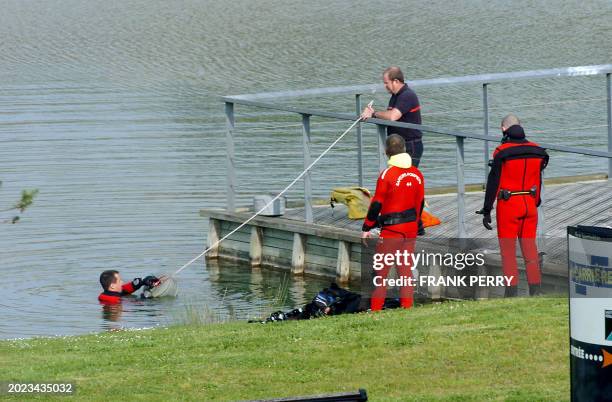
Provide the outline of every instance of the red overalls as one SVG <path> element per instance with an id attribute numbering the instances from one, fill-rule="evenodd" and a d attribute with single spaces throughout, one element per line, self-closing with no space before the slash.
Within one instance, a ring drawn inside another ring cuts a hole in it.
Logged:
<path id="1" fill-rule="evenodd" d="M 548 161 L 548 156 L 544 149 L 540 147 L 535 143 L 522 139 L 507 141 L 495 149 L 493 156 L 493 161 L 487 183 L 485 201 L 483 210 L 490 213 L 496 198 L 497 202 L 496 222 L 504 275 L 513 277 L 510 286 L 518 286 L 518 270 L 516 258 L 516 240 L 518 237 L 525 263 L 528 283 L 532 285 L 539 285 L 541 281 L 541 276 L 536 238 L 536 232 L 538 220 L 537 208 L 540 204 L 541 174 Z"/>
<path id="2" fill-rule="evenodd" d="M 394 161 L 393 156 L 390 160 L 391 166 L 381 173 L 378 179 L 375 194 L 371 201 L 367 216 L 363 225 L 363 230 L 368 231 L 380 224 L 382 228 L 380 238 L 385 240 L 379 241 L 376 247 L 376 253 L 394 253 L 398 250 L 413 253 L 418 230 L 418 224 L 424 201 L 424 179 L 422 173 L 415 167 L 404 168 L 393 165 Z M 386 287 L 377 286 L 372 293 L 371 304 L 371 311 L 381 310 L 384 304 L 386 293 Z M 413 305 L 413 290 L 411 286 L 403 286 L 400 290 L 400 302 L 402 307 L 409 308 Z M 412 278 L 410 265 L 396 266 L 400 278 Z M 392 265 L 387 265 L 376 273 L 382 277 L 386 278 Z"/>
<path id="3" fill-rule="evenodd" d="M 100 294 L 98 298 L 99 302 L 105 304 L 116 304 L 121 302 L 121 296 L 128 295 L 136 291 L 137 290 L 131 282 L 127 282 L 122 287 L 122 292 L 105 291 Z"/>

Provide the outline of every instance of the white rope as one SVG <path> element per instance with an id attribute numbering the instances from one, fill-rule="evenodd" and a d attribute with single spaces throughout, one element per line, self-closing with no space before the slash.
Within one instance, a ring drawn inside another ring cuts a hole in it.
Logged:
<path id="1" fill-rule="evenodd" d="M 191 260 L 180 268 L 172 275 L 173 277 L 177 275 L 183 270 L 203 256 L 210 250 L 214 248 L 223 241 L 246 225 L 257 216 L 270 206 L 275 201 L 287 191 L 299 180 L 324 156 L 358 123 L 361 121 L 361 117 L 352 123 L 350 127 L 345 131 L 324 151 L 286 187 L 263 207 L 253 215 L 229 233 L 204 250 L 203 252 Z M 373 102 L 372 100 L 367 106 L 372 106 Z"/>

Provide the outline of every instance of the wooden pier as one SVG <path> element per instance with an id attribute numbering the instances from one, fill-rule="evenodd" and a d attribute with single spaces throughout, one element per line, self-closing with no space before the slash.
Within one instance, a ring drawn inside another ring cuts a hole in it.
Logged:
<path id="1" fill-rule="evenodd" d="M 318 275 L 334 278 L 340 282 L 359 280 L 361 270 L 361 220 L 348 220 L 346 207 L 339 205 L 332 209 L 329 205 L 313 206 L 313 224 L 304 222 L 304 208 L 289 208 L 282 217 L 268 217 L 258 216 L 207 254 L 207 258 L 223 258 L 246 262 L 254 266 L 261 266 L 289 270 L 294 274 Z M 572 225 L 592 225 L 607 226 L 612 225 L 612 180 L 599 180 L 577 181 L 586 177 L 580 177 L 561 184 L 550 184 L 560 180 L 547 181 L 543 195 L 540 226 L 544 234 L 538 240 L 540 250 L 543 254 L 543 284 L 554 290 L 561 291 L 567 287 L 566 227 Z M 417 245 L 457 237 L 457 195 L 452 193 L 434 194 L 440 191 L 433 190 L 426 198 L 430 211 L 441 219 L 442 225 L 426 228 L 426 235 L 418 238 Z M 203 209 L 200 214 L 209 218 L 208 244 L 213 244 L 252 216 L 252 211 L 227 212 L 221 210 Z M 482 190 L 465 193 L 466 220 L 465 225 L 470 239 L 490 239 L 489 244 L 495 244 L 496 230 L 488 231 L 481 225 L 482 217 L 473 213 L 482 207 L 484 194 Z M 496 247 L 488 257 L 499 260 L 499 251 Z"/>
<path id="2" fill-rule="evenodd" d="M 333 277 L 342 282 L 359 279 L 361 268 L 360 221 L 348 221 L 345 209 L 339 206 L 333 211 L 328 205 L 313 207 L 311 171 L 315 162 L 312 158 L 311 117 L 345 121 L 348 129 L 355 127 L 356 140 L 357 183 L 364 183 L 364 144 L 374 139 L 363 137 L 362 126 L 368 125 L 377 130 L 378 166 L 380 172 L 388 166 L 385 149 L 387 127 L 417 129 L 429 136 L 434 135 L 454 140 L 456 188 L 446 191 L 426 191 L 431 212 L 442 219 L 442 225 L 426 229 L 426 235 L 418 238 L 417 251 L 426 244 L 450 251 L 462 252 L 456 248 L 449 250 L 449 239 L 462 238 L 461 250 L 477 251 L 486 246 L 488 276 L 498 275 L 499 261 L 493 266 L 489 260 L 496 260 L 496 231 L 486 231 L 481 224 L 481 217 L 473 213 L 483 205 L 482 185 L 465 185 L 466 141 L 482 141 L 483 177 L 487 177 L 490 146 L 499 142 L 499 136 L 490 134 L 488 91 L 493 83 L 550 77 L 605 76 L 607 92 L 607 151 L 599 144 L 593 148 L 570 146 L 557 143 L 537 142 L 550 152 L 559 152 L 587 157 L 606 158 L 608 166 L 607 175 L 548 180 L 541 208 L 538 241 L 542 264 L 543 284 L 555 290 L 567 288 L 566 227 L 572 225 L 611 225 L 611 190 L 608 178 L 612 176 L 612 64 L 505 73 L 500 73 L 410 81 L 411 87 L 441 87 L 461 85 L 477 85 L 482 93 L 482 130 L 463 131 L 453 128 L 408 123 L 374 118 L 358 121 L 362 108 L 362 95 L 381 88 L 380 84 L 347 86 L 237 95 L 223 97 L 226 121 L 226 181 L 227 211 L 203 210 L 200 215 L 210 218 L 209 246 L 251 217 L 252 211 L 236 209 L 237 184 L 235 149 L 239 144 L 236 137 L 236 108 L 254 108 L 286 113 L 301 121 L 304 172 L 300 173 L 304 185 L 303 208 L 290 208 L 283 217 L 257 217 L 208 253 L 208 258 L 229 258 L 248 262 L 254 266 L 269 266 L 289 270 L 295 274 L 309 274 Z M 355 109 L 341 113 L 290 105 L 287 100 L 314 96 L 329 97 L 349 94 L 354 97 Z M 428 289 L 428 293 L 435 293 L 440 289 Z M 427 252 L 440 252 L 430 247 Z M 476 294 L 477 299 L 488 295 Z"/>

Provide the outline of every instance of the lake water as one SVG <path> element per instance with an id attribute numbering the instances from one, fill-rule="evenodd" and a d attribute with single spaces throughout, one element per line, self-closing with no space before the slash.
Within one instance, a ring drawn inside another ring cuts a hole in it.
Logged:
<path id="1" fill-rule="evenodd" d="M 172 301 L 127 301 L 121 314 L 107 314 L 97 303 L 99 273 L 107 269 L 118 269 L 126 279 L 151 273 L 172 272 L 204 250 L 207 222 L 197 214 L 201 207 L 223 207 L 225 198 L 225 140 L 223 108 L 219 95 L 380 82 L 381 69 L 393 63 L 402 67 L 410 79 L 611 63 L 612 5 L 609 1 L 512 1 L 470 1 L 461 3 L 401 1 L 278 2 L 269 0 L 220 2 L 187 0 L 180 3 L 154 0 L 97 2 L 90 0 L 0 0 L 0 209 L 15 203 L 22 188 L 39 188 L 39 196 L 18 225 L 0 225 L 0 267 L 3 277 L 3 296 L 0 305 L 0 338 L 82 333 L 120 327 L 140 327 L 172 324 L 188 309 L 208 307 L 221 316 L 253 317 L 273 302 L 284 275 L 275 271 L 255 271 L 234 266 L 206 267 L 199 261 L 179 276 L 180 296 Z M 535 141 L 605 149 L 606 145 L 605 82 L 603 77 L 519 81 L 490 86 L 492 133 L 505 113 L 516 112 Z M 300 120 L 293 116 L 237 106 L 238 197 L 245 206 L 255 193 L 280 191 L 302 168 Z M 482 132 L 481 97 L 478 85 L 419 90 L 425 124 Z M 332 186 L 356 184 L 355 137 L 347 137 L 313 172 L 314 196 L 325 197 Z M 429 185 L 454 184 L 454 139 L 426 135 L 422 166 Z M 554 153 L 547 176 L 605 172 L 607 164 L 603 160 Z M 305 302 L 328 281 L 310 278 L 289 280 L 290 297 L 279 306 L 285 308 Z M 319 154 L 348 124 L 313 118 L 313 154 Z M 349 96 L 293 100 L 292 104 L 345 112 L 354 110 L 354 100 Z M 482 181 L 482 143 L 467 141 L 467 180 Z M 377 167 L 375 132 L 365 129 L 367 185 L 372 189 Z M 386 104 L 387 94 L 377 93 L 371 96 L 380 108 Z M 300 184 L 287 195 L 297 200 L 303 188 Z"/>

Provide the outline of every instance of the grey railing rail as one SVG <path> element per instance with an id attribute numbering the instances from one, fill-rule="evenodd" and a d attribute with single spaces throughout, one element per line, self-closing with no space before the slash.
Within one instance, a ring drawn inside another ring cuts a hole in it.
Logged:
<path id="1" fill-rule="evenodd" d="M 537 70 L 514 72 L 473 75 L 454 77 L 445 77 L 429 79 L 406 81 L 411 87 L 429 87 L 468 84 L 487 84 L 498 81 L 563 77 L 570 77 L 600 75 L 612 73 L 612 64 L 597 65 Z M 370 93 L 374 91 L 384 90 L 384 86 L 380 84 L 367 84 L 362 85 L 319 88 L 314 88 L 302 90 L 279 91 L 250 94 L 234 95 L 226 97 L 227 99 L 242 100 L 258 100 L 312 96 L 350 94 L 361 94 Z"/>
<path id="2" fill-rule="evenodd" d="M 407 82 L 412 86 L 438 86 L 458 84 L 482 84 L 483 120 L 484 134 L 479 134 L 424 125 L 411 124 L 379 119 L 371 119 L 357 125 L 357 143 L 359 184 L 363 185 L 363 141 L 361 133 L 361 124 L 373 124 L 377 126 L 379 157 L 379 167 L 383 170 L 386 166 L 384 147 L 387 126 L 411 128 L 415 128 L 425 132 L 455 137 L 456 141 L 456 160 L 458 223 L 458 237 L 467 237 L 465 218 L 464 142 L 466 138 L 480 140 L 484 143 L 485 164 L 484 168 L 485 180 L 488 172 L 489 141 L 496 141 L 500 139 L 488 135 L 489 118 L 488 113 L 488 86 L 491 82 L 524 79 L 602 75 L 606 77 L 608 148 L 607 152 L 584 148 L 564 146 L 555 144 L 539 143 L 545 148 L 556 151 L 586 155 L 596 157 L 608 158 L 608 177 L 612 178 L 612 86 L 611 82 L 612 64 L 607 65 L 587 66 L 504 73 L 465 76 L 412 81 Z M 314 116 L 339 120 L 354 121 L 359 114 L 361 107 L 360 95 L 375 90 L 382 89 L 382 84 L 365 85 L 239 95 L 222 97 L 224 103 L 227 123 L 227 211 L 234 211 L 236 207 L 235 197 L 234 134 L 235 127 L 234 108 L 235 104 L 293 113 L 301 115 L 303 131 L 304 164 L 305 168 L 310 164 L 310 117 Z M 287 106 L 263 101 L 273 99 L 293 97 L 347 94 L 354 94 L 356 105 L 356 114 L 329 112 L 325 111 Z M 311 179 L 309 171 L 304 177 L 305 222 L 313 223 L 312 207 Z"/>

